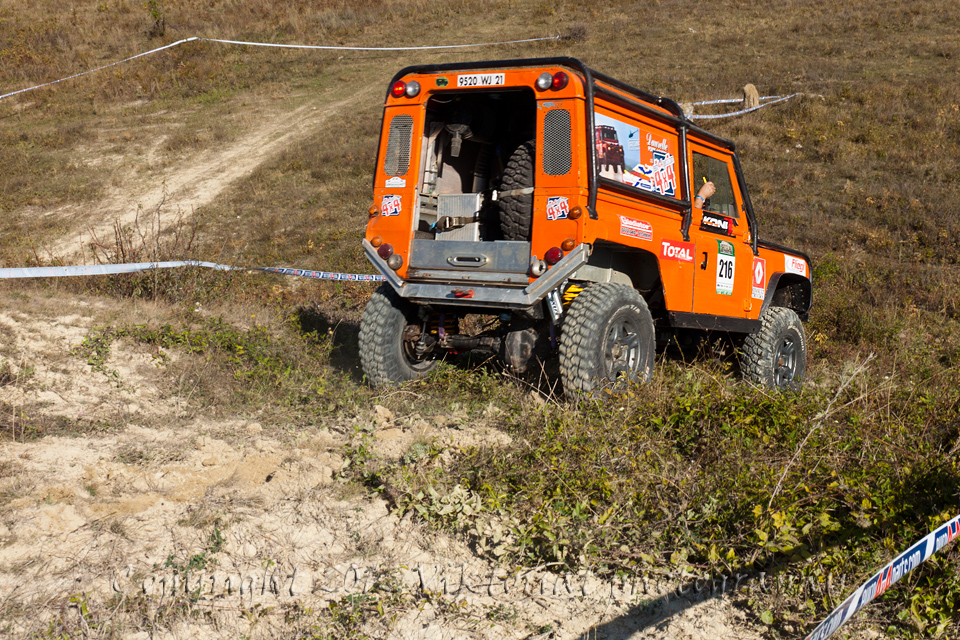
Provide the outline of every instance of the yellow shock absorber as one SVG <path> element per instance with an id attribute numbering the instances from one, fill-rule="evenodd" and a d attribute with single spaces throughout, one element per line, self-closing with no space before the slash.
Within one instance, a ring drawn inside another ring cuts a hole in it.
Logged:
<path id="1" fill-rule="evenodd" d="M 429 320 L 428 326 L 431 334 L 439 336 L 439 328 L 442 320 L 444 333 L 455 335 L 459 334 L 459 324 L 458 317 L 452 314 L 440 314 L 438 315 L 432 315 Z"/>
<path id="2" fill-rule="evenodd" d="M 564 292 L 562 296 L 562 302 L 563 306 L 567 306 L 584 290 L 583 287 L 574 284 L 569 286 Z"/>

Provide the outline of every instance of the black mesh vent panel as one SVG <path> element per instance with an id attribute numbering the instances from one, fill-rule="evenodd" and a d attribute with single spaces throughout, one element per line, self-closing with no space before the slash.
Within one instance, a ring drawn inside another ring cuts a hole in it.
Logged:
<path id="1" fill-rule="evenodd" d="M 572 154 L 571 147 L 571 117 L 569 111 L 562 109 L 554 109 L 547 112 L 544 119 L 543 170 L 545 174 L 554 176 L 565 175 L 570 171 Z"/>
<path id="2" fill-rule="evenodd" d="M 396 115 L 391 122 L 385 160 L 385 173 L 389 176 L 400 176 L 406 174 L 409 167 L 413 122 L 412 115 Z"/>

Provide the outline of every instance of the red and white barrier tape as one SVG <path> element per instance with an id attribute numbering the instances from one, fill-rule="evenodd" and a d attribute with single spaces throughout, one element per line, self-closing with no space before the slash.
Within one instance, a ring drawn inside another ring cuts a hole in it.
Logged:
<path id="1" fill-rule="evenodd" d="M 862 585 L 828 616 L 807 636 L 805 640 L 824 640 L 828 638 L 853 616 L 870 602 L 881 595 L 892 585 L 944 547 L 947 543 L 960 536 L 960 516 L 956 516 L 945 524 L 932 532 L 898 556 Z"/>

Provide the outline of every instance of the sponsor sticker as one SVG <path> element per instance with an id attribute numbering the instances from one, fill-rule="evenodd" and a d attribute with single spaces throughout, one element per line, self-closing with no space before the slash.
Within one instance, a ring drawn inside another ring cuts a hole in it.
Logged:
<path id="1" fill-rule="evenodd" d="M 405 179 L 398 177 L 391 177 L 385 181 L 385 188 L 402 188 L 406 186 L 406 182 Z"/>
<path id="2" fill-rule="evenodd" d="M 723 240 L 718 240 L 717 272 L 716 279 L 716 293 L 722 295 L 732 295 L 734 282 L 736 257 L 735 256 L 735 247 L 731 242 Z"/>
<path id="3" fill-rule="evenodd" d="M 621 223 L 620 234 L 624 236 L 633 237 L 647 241 L 652 241 L 653 231 L 652 225 L 648 222 L 623 216 L 619 216 Z"/>
<path id="4" fill-rule="evenodd" d="M 661 151 L 653 151 L 652 160 L 649 164 L 638 164 L 631 170 L 624 170 L 623 175 L 623 182 L 635 187 L 662 195 L 673 197 L 676 192 L 676 177 L 674 167 L 675 163 L 673 154 Z"/>
<path id="5" fill-rule="evenodd" d="M 505 84 L 505 73 L 487 73 L 485 74 L 466 74 L 457 76 L 457 87 L 477 87 L 500 86 Z"/>
<path id="6" fill-rule="evenodd" d="M 694 244 L 690 243 L 667 240 L 661 241 L 661 258 L 682 262 L 693 262 Z"/>
<path id="7" fill-rule="evenodd" d="M 595 112 L 595 139 L 597 159 L 602 177 L 667 197 L 676 197 L 678 183 L 677 168 L 677 137 L 665 135 L 657 131 L 649 131 L 634 124 L 602 113 Z"/>
<path id="8" fill-rule="evenodd" d="M 765 259 L 754 257 L 753 261 L 752 276 L 752 298 L 762 300 L 765 296 L 765 286 L 766 282 L 765 269 Z"/>
<path id="9" fill-rule="evenodd" d="M 436 79 L 436 86 L 439 87 L 445 87 L 447 86 L 449 82 L 447 78 L 441 76 Z"/>
<path id="10" fill-rule="evenodd" d="M 732 218 L 727 217 L 706 211 L 704 211 L 699 230 L 723 235 L 732 236 L 734 232 L 733 229 L 736 223 Z"/>
<path id="11" fill-rule="evenodd" d="M 549 197 L 547 201 L 546 211 L 548 220 L 568 219 L 569 209 L 568 199 L 565 197 Z"/>
<path id="12" fill-rule="evenodd" d="M 402 207 L 401 200 L 401 196 L 393 195 L 385 195 L 382 199 L 380 207 L 380 214 L 383 216 L 395 216 L 400 214 Z"/>
<path id="13" fill-rule="evenodd" d="M 793 273 L 805 276 L 807 275 L 807 266 L 804 259 L 790 255 L 785 255 L 785 271 L 788 273 Z"/>

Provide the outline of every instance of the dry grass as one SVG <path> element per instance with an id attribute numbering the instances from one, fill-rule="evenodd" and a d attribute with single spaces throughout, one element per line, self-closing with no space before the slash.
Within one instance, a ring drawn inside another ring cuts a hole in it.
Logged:
<path id="1" fill-rule="evenodd" d="M 386 54 L 281 51 L 195 43 L 0 103 L 0 258 L 13 265 L 43 262 L 43 249 L 63 233 L 57 216 L 36 215 L 64 206 L 95 202 L 120 185 L 116 164 L 149 157 L 160 166 L 214 150 L 243 134 L 264 112 L 285 112 L 318 98 L 329 104 L 360 94 L 353 103 L 216 198 L 196 221 L 196 257 L 247 264 L 278 264 L 347 271 L 370 271 L 359 250 L 379 125 L 380 93 L 393 72 L 408 63 L 567 54 L 642 88 L 684 101 L 733 96 L 749 81 L 764 95 L 800 92 L 805 96 L 745 117 L 705 125 L 738 144 L 763 236 L 810 252 L 815 265 L 815 302 L 810 324 L 811 377 L 818 394 L 847 364 L 874 352 L 868 379 L 875 400 L 845 426 L 854 431 L 869 423 L 877 457 L 887 429 L 899 448 L 923 450 L 955 438 L 954 382 L 960 359 L 960 241 L 960 220 L 952 213 L 960 194 L 960 44 L 953 31 L 960 20 L 960 5 L 946 0 L 850 2 L 838 7 L 808 0 L 761 4 L 730 0 L 694 6 L 676 1 L 593 3 L 536 0 L 376 1 L 359 5 L 341 0 L 280 5 L 268 3 L 133 2 L 125 0 L 72 4 L 13 0 L 0 9 L 0 86 L 8 90 L 62 77 L 191 35 L 294 43 L 403 45 L 510 39 L 564 32 L 579 36 L 562 42 L 459 52 Z M 163 321 L 184 329 L 198 329 L 196 303 L 237 331 L 250 329 L 249 317 L 270 314 L 271 340 L 291 341 L 291 326 L 279 316 L 295 309 L 300 331 L 327 337 L 318 363 L 308 363 L 318 344 L 291 346 L 290 360 L 328 381 L 337 400 L 284 404 L 274 401 L 291 387 L 248 384 L 225 365 L 230 353 L 218 346 L 216 367 L 189 353 L 175 364 L 176 396 L 213 413 L 272 406 L 271 425 L 330 420 L 345 407 L 373 399 L 356 378 L 356 325 L 370 287 L 256 276 L 233 280 L 195 279 L 169 294 L 183 309 L 164 312 Z M 466 380 L 444 371 L 432 381 L 467 405 L 491 394 L 487 371 Z M 412 393 L 417 404 L 447 405 L 430 388 L 418 387 L 377 401 L 402 407 Z M 671 382 L 650 402 L 664 411 L 689 390 Z M 679 449 L 676 469 L 703 472 L 700 456 Z M 29 295 L 54 297 L 74 285 L 40 284 Z M 143 296 L 130 283 L 102 288 L 101 293 Z M 111 323 L 118 328 L 139 322 L 122 316 Z M 532 429 L 536 418 L 525 417 L 518 430 Z M 882 384 L 896 385 L 882 404 Z M 152 319 L 156 311 L 144 305 L 138 312 Z"/>

